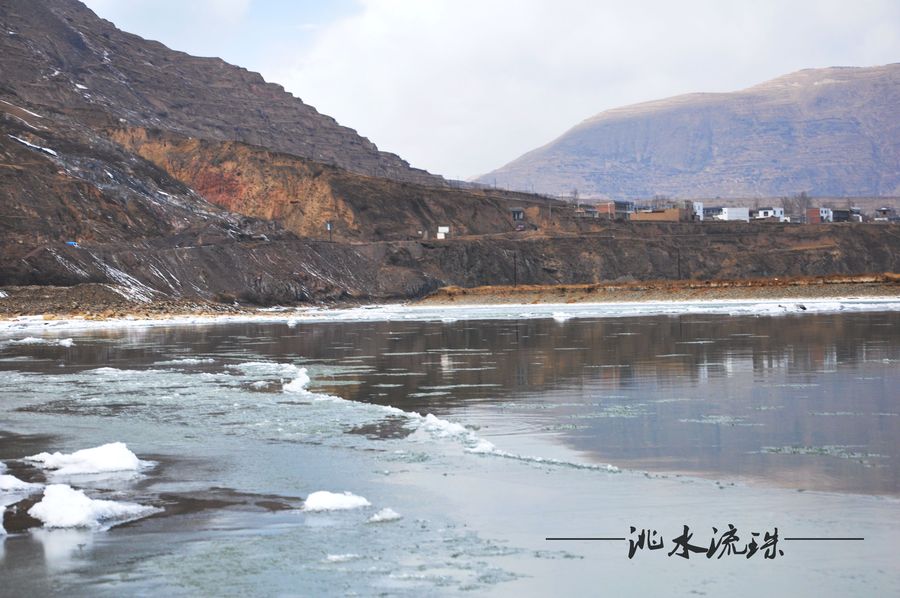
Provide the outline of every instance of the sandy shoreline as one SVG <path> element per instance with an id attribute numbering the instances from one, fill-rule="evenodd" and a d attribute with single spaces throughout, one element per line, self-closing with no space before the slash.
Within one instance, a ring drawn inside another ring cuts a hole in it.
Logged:
<path id="1" fill-rule="evenodd" d="M 418 304 L 433 305 L 478 304 L 583 303 L 670 301 L 775 300 L 807 300 L 858 297 L 900 297 L 900 276 L 892 273 L 866 276 L 840 276 L 782 279 L 758 279 L 711 281 L 661 281 L 545 286 L 517 285 L 468 288 L 446 287 L 421 300 Z"/>

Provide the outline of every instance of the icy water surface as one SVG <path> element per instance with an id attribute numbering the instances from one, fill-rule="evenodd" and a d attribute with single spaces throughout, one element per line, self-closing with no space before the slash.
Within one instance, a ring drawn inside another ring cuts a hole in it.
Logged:
<path id="1" fill-rule="evenodd" d="M 603 318 L 549 314 L 530 318 L 240 323 L 218 325 L 57 331 L 53 337 L 8 334 L 0 339 L 0 459 L 15 479 L 39 485 L 30 490 L 0 491 L 8 535 L 0 536 L 1 595 L 439 595 L 444 594 L 541 595 L 651 592 L 685 594 L 897 595 L 900 575 L 894 549 L 900 521 L 900 312 L 752 316 L 726 314 Z M 65 485 L 94 501 L 113 500 L 115 519 L 101 519 L 96 526 L 38 530 L 24 515 L 50 485 Z M 778 557 L 669 558 L 672 539 L 688 524 L 703 547 L 730 523 L 745 537 L 779 528 Z M 70 452 L 121 441 L 143 461 L 130 470 L 65 472 L 22 459 L 43 452 Z M 639 551 L 629 560 L 627 541 L 547 541 L 547 537 L 635 537 L 629 527 L 657 529 L 667 542 L 665 551 Z M 788 541 L 788 537 L 865 537 L 860 541 Z M 149 511 L 120 510 L 124 503 L 154 508 Z"/>

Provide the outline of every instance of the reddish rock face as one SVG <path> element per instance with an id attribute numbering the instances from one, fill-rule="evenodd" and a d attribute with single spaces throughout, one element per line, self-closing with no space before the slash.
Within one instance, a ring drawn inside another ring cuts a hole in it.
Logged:
<path id="1" fill-rule="evenodd" d="M 239 199 L 245 196 L 247 191 L 242 185 L 239 177 L 231 174 L 207 170 L 197 174 L 194 178 L 185 178 L 198 193 L 209 201 L 230 211 L 242 212 L 236 209 Z M 264 218 L 272 219 L 274 210 L 269 210 L 269 214 L 247 214 L 251 215 L 257 215 Z"/>
<path id="2" fill-rule="evenodd" d="M 185 183 L 209 201 L 232 212 L 277 221 L 298 235 L 315 238 L 327 238 L 326 222 L 333 222 L 333 239 L 361 241 L 409 240 L 434 237 L 439 226 L 450 226 L 452 237 L 505 233 L 515 229 L 510 207 L 524 207 L 529 226 L 551 227 L 546 201 L 532 196 L 493 190 L 439 188 L 364 176 L 296 157 L 237 142 L 221 142 L 181 138 L 171 134 L 140 129 L 117 129 L 109 133 L 110 138 L 150 161 Z M 573 219 L 557 219 L 555 226 L 575 226 Z M 565 204 L 555 202 L 559 213 Z"/>

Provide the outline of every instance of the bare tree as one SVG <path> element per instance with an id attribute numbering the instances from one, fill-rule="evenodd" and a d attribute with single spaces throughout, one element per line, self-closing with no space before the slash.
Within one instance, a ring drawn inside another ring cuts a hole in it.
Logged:
<path id="1" fill-rule="evenodd" d="M 790 197 L 782 197 L 781 202 L 786 215 L 790 215 L 792 219 L 797 218 L 806 218 L 806 213 L 808 208 L 812 207 L 812 199 L 805 190 Z"/>

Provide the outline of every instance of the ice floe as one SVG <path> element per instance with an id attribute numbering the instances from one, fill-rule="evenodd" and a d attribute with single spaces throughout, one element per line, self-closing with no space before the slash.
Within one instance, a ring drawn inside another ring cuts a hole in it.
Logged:
<path id="1" fill-rule="evenodd" d="M 6 474 L 0 474 L 0 492 L 9 493 L 29 493 L 38 490 L 43 487 L 41 484 L 36 484 L 23 481 L 12 475 Z"/>
<path id="2" fill-rule="evenodd" d="M 518 454 L 499 449 L 492 443 L 484 439 L 479 439 L 474 445 L 466 449 L 468 453 L 487 455 L 525 462 L 540 465 L 548 465 L 576 469 L 603 471 L 611 473 L 619 473 L 620 469 L 616 466 L 609 464 L 604 464 L 584 463 L 543 457 Z"/>
<path id="3" fill-rule="evenodd" d="M 368 523 L 380 523 L 394 521 L 401 519 L 403 517 L 391 508 L 383 508 L 368 519 Z"/>
<path id="4" fill-rule="evenodd" d="M 346 562 L 362 558 L 359 554 L 351 553 L 347 553 L 345 554 L 327 554 L 324 561 L 332 563 L 337 563 Z"/>
<path id="5" fill-rule="evenodd" d="M 13 339 L 7 342 L 12 345 L 44 345 L 68 347 L 74 346 L 74 342 L 72 338 L 54 339 L 48 339 L 30 336 L 20 339 Z"/>
<path id="6" fill-rule="evenodd" d="M 295 378 L 299 373 L 301 369 L 305 369 L 289 363 L 259 361 L 254 362 L 246 362 L 228 365 L 227 367 L 231 369 L 236 369 L 248 375 L 265 376 L 276 376 L 284 378 Z"/>
<path id="7" fill-rule="evenodd" d="M 135 472 L 154 466 L 153 462 L 141 460 L 121 442 L 115 442 L 92 448 L 80 450 L 70 454 L 45 452 L 24 458 L 25 461 L 38 464 L 42 469 L 51 470 L 54 476 L 88 475 L 121 472 Z"/>
<path id="8" fill-rule="evenodd" d="M 97 529 L 147 516 L 161 510 L 155 507 L 142 505 L 135 503 L 96 499 L 92 499 L 83 492 L 65 484 L 52 484 L 45 488 L 42 500 L 29 509 L 28 514 L 39 520 L 48 528 L 92 528 Z"/>
<path id="9" fill-rule="evenodd" d="M 304 503 L 303 510 L 315 512 L 320 511 L 347 510 L 370 506 L 371 504 L 368 500 L 363 497 L 355 495 L 349 492 L 337 493 L 326 491 L 317 491 L 308 495 Z"/>
<path id="10" fill-rule="evenodd" d="M 26 482 L 6 473 L 6 465 L 0 462 L 0 536 L 6 535 L 6 531 L 3 525 L 3 520 L 5 515 L 6 507 L 19 501 L 40 490 L 43 486 L 39 484 L 34 484 Z M 0 550 L 0 559 L 2 559 L 2 550 Z"/>
<path id="11" fill-rule="evenodd" d="M 307 386 L 311 382 L 306 368 L 298 368 L 295 377 L 291 381 L 284 384 L 282 388 L 285 392 L 304 393 L 308 393 Z"/>
<path id="12" fill-rule="evenodd" d="M 214 358 L 178 358 L 174 359 L 155 362 L 153 365 L 195 365 L 212 363 L 216 362 Z"/>
<path id="13" fill-rule="evenodd" d="M 88 370 L 83 373 L 117 378 L 140 375 L 145 375 L 149 373 L 157 373 L 164 372 L 167 370 L 157 369 L 144 369 L 140 370 L 122 369 L 107 366 Z"/>
<path id="14" fill-rule="evenodd" d="M 416 413 L 409 413 L 410 417 L 419 415 L 420 421 L 420 428 L 436 437 L 444 437 L 467 436 L 472 433 L 461 424 L 439 418 L 430 413 L 422 416 Z"/>

